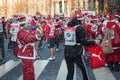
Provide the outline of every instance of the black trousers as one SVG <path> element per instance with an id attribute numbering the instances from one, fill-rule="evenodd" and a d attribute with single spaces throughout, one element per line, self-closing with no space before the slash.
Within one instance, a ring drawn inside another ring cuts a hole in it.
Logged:
<path id="1" fill-rule="evenodd" d="M 85 65 L 83 61 L 83 59 L 81 55 L 76 55 L 78 56 L 68 57 L 70 56 L 65 56 L 65 58 L 67 66 L 68 71 L 67 78 L 66 80 L 73 80 L 74 70 L 74 66 L 75 68 L 74 64 L 76 63 L 76 65 L 80 68 L 81 72 L 82 70 L 83 80 L 88 80 L 88 76 L 87 71 Z"/>
<path id="2" fill-rule="evenodd" d="M 60 35 L 56 35 L 55 40 L 56 49 L 57 48 L 59 48 L 60 42 Z"/>
<path id="3" fill-rule="evenodd" d="M 0 47 L 1 51 L 2 59 L 5 59 L 5 55 L 4 42 L 4 36 L 1 32 L 0 35 Z"/>
<path id="4" fill-rule="evenodd" d="M 9 37 L 9 40 L 8 47 L 6 48 L 11 49 L 13 48 L 12 44 L 11 37 Z"/>

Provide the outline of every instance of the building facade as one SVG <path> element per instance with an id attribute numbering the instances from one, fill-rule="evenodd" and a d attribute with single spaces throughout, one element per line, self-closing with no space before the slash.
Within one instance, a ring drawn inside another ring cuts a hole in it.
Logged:
<path id="1" fill-rule="evenodd" d="M 72 15 L 75 10 L 80 9 L 86 11 L 92 10 L 96 12 L 96 14 L 101 14 L 110 12 L 114 12 L 114 13 L 118 10 L 120 9 L 120 0 L 0 0 L 0 17 L 3 16 L 10 17 L 11 15 L 18 14 L 23 14 L 34 15 L 35 13 L 35 12 L 39 11 L 41 14 L 46 15 L 53 15 L 54 13 L 63 14 L 67 16 L 68 16 Z"/>

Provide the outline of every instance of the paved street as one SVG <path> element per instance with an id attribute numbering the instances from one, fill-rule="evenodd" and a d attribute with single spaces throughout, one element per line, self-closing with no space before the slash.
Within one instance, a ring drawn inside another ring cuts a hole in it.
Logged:
<path id="1" fill-rule="evenodd" d="M 41 57 L 41 59 L 39 60 L 35 60 L 34 62 L 35 72 L 35 76 L 36 80 L 66 80 L 67 71 L 66 64 L 64 59 L 63 52 L 64 47 L 62 43 L 60 46 L 60 50 L 58 51 L 56 51 L 56 58 L 54 61 L 50 61 L 46 60 L 48 59 L 50 54 L 49 53 L 49 49 L 47 48 L 47 44 L 44 44 L 42 49 L 41 47 L 39 51 L 40 52 L 38 52 Z M 13 61 L 14 57 L 13 55 L 13 51 L 12 50 L 8 50 L 6 49 L 6 56 L 7 62 L 5 64 L 1 64 L 0 62 L 0 80 L 22 80 L 22 65 L 21 61 Z M 120 72 L 118 72 L 112 71 L 112 74 L 111 71 L 107 68 L 103 68 L 105 67 L 95 70 L 91 70 L 90 67 L 89 63 L 90 62 L 86 61 L 86 64 L 88 72 L 90 79 L 91 80 L 103 80 L 107 79 L 112 80 L 120 80 L 119 73 L 120 75 Z M 76 65 L 75 71 L 74 80 L 83 80 L 82 77 L 81 71 L 79 70 L 77 66 Z M 9 42 L 5 42 L 5 48 L 8 48 L 7 47 L 7 43 Z"/>

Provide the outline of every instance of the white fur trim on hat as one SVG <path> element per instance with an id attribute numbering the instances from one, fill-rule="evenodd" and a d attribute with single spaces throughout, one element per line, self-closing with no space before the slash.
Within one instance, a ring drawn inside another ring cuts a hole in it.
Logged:
<path id="1" fill-rule="evenodd" d="M 115 16 L 120 18 L 120 15 L 115 15 Z"/>

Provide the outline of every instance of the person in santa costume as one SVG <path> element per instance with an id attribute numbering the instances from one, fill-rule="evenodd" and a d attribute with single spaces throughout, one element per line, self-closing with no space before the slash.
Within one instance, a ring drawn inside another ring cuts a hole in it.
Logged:
<path id="1" fill-rule="evenodd" d="M 114 59 L 113 57 L 114 61 L 113 59 L 114 63 L 113 67 L 115 71 L 119 71 L 120 69 L 119 69 L 120 55 L 120 12 L 116 14 L 115 17 L 115 23 L 116 25 L 114 29 L 113 28 L 114 32 L 114 37 L 115 35 L 114 40 L 114 42 L 113 42 L 115 46 L 113 47 L 114 49 Z"/>
<path id="2" fill-rule="evenodd" d="M 48 46 L 50 50 L 50 58 L 48 59 L 49 61 L 54 60 L 55 60 L 55 27 L 52 21 L 50 20 L 48 20 L 48 24 L 47 22 L 48 26 L 48 29 L 47 27 L 46 33 L 48 33 Z"/>
<path id="3" fill-rule="evenodd" d="M 120 50 L 119 43 L 120 42 L 116 43 L 116 40 L 120 38 L 120 37 L 118 37 L 120 35 L 120 34 L 119 31 L 120 33 L 120 27 L 118 26 L 117 25 L 114 20 L 113 21 L 111 17 L 109 21 L 109 22 L 106 23 L 106 26 L 102 26 L 100 30 L 99 28 L 98 35 L 101 39 L 105 34 L 105 33 L 107 30 L 108 29 L 112 30 L 111 31 L 111 40 L 112 46 L 114 50 L 115 51 L 111 54 L 109 54 L 109 53 L 105 55 L 106 62 L 108 67 L 112 70 L 119 71 L 118 65 L 119 67 L 118 63 L 120 62 L 120 55 L 119 57 L 120 53 L 119 55 Z M 117 36 L 115 35 L 118 34 L 119 34 L 119 35 Z M 108 42 L 107 44 L 109 45 Z"/>
<path id="4" fill-rule="evenodd" d="M 9 32 L 11 36 L 11 41 L 12 47 L 14 54 L 15 58 L 14 61 L 17 61 L 18 60 L 17 56 L 15 52 L 15 47 L 17 36 L 17 34 L 20 29 L 20 24 L 18 20 L 17 19 L 19 18 L 15 18 L 13 23 L 11 25 Z"/>
<path id="5" fill-rule="evenodd" d="M 98 23 L 97 25 L 98 18 L 96 16 L 92 16 L 91 20 L 90 18 L 91 23 L 87 25 L 87 33 L 89 33 L 89 39 L 95 39 L 96 38 L 96 34 L 98 29 Z"/>
<path id="6" fill-rule="evenodd" d="M 35 34 L 40 32 L 42 35 L 42 31 L 39 30 L 37 23 L 33 18 L 30 22 L 30 28 L 29 26 L 30 30 L 32 30 L 33 33 L 31 34 Z M 40 40 L 39 40 L 35 42 L 36 46 L 37 53 L 39 51 Z M 36 55 L 36 59 L 40 59 L 40 56 L 37 54 Z"/>
<path id="7" fill-rule="evenodd" d="M 117 26 L 114 22 L 108 22 L 106 26 L 107 26 L 107 28 L 109 28 L 111 30 L 111 34 L 112 34 L 111 40 L 112 39 L 112 46 L 114 50 L 114 53 L 113 54 L 108 54 L 106 55 L 106 62 L 109 64 L 110 67 L 113 70 L 114 69 L 115 71 L 119 71 L 119 66 L 118 63 L 120 62 L 120 56 L 119 56 L 120 54 L 119 53 L 120 52 L 120 45 L 118 45 L 119 43 L 116 43 L 115 39 L 116 40 L 117 37 L 116 34 L 119 34 L 119 31 L 120 31 L 119 26 Z M 118 35 L 119 36 L 119 35 Z M 119 38 L 120 38 L 120 37 Z"/>
<path id="8" fill-rule="evenodd" d="M 115 22 L 120 28 L 120 12 L 118 12 L 115 16 Z"/>
<path id="9" fill-rule="evenodd" d="M 98 23 L 97 25 L 98 19 L 97 17 L 92 15 L 91 17 L 88 17 L 89 21 L 87 21 L 91 23 L 83 23 L 83 26 L 87 34 L 87 37 L 86 38 L 90 40 L 94 40 L 96 37 L 97 32 L 98 28 Z M 89 50 L 91 46 L 84 46 L 85 52 L 88 53 L 89 53 Z"/>
<path id="10" fill-rule="evenodd" d="M 53 23 L 55 24 L 55 41 L 56 47 L 56 51 L 59 51 L 60 40 L 62 32 L 61 30 L 61 26 L 57 23 Z"/>
<path id="11" fill-rule="evenodd" d="M 46 42 L 47 42 L 48 38 L 48 36 L 49 32 L 48 34 L 49 27 L 47 23 L 47 21 L 44 21 L 42 25 L 43 33 L 44 34 L 43 37 L 43 41 Z"/>
<path id="12" fill-rule="evenodd" d="M 22 29 L 18 32 L 17 36 L 17 40 L 16 42 L 17 44 L 16 45 L 17 49 L 16 47 L 17 55 L 18 57 L 22 59 L 22 61 L 23 67 L 22 65 L 23 71 L 23 80 L 35 80 L 34 69 L 33 63 L 33 59 L 35 59 L 36 54 L 35 43 L 36 41 L 41 39 L 41 33 L 39 32 L 35 34 L 34 31 L 30 30 L 30 24 L 29 24 L 31 20 L 30 17 L 26 17 L 26 20 L 24 25 Z"/>

